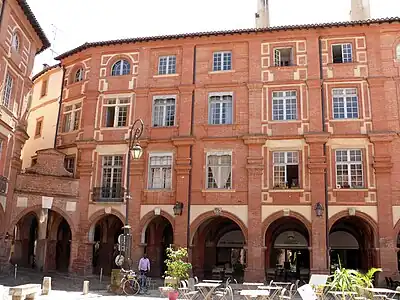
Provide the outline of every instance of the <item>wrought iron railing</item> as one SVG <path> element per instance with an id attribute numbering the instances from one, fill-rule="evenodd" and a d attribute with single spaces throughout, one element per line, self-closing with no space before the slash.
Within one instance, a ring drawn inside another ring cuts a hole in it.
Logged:
<path id="1" fill-rule="evenodd" d="M 124 188 L 120 186 L 113 186 L 111 187 L 97 187 L 93 188 L 93 201 L 96 202 L 123 202 L 124 200 Z"/>

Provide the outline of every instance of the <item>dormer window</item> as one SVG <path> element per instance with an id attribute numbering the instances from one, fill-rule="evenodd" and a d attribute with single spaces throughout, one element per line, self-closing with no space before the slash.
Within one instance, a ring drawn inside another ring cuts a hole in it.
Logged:
<path id="1" fill-rule="evenodd" d="M 74 78 L 74 82 L 79 82 L 83 80 L 83 70 L 84 69 L 80 68 L 75 72 Z"/>
<path id="2" fill-rule="evenodd" d="M 11 46 L 13 50 L 18 51 L 19 51 L 20 43 L 18 35 L 15 31 L 12 36 Z"/>
<path id="3" fill-rule="evenodd" d="M 112 70 L 111 75 L 113 76 L 117 76 L 128 75 L 130 72 L 130 65 L 128 61 L 126 60 L 119 60 L 112 66 Z"/>
<path id="4" fill-rule="evenodd" d="M 347 63 L 352 62 L 352 44 L 348 43 L 344 44 L 337 44 L 332 46 L 332 51 L 333 63 Z"/>
<path id="5" fill-rule="evenodd" d="M 275 66 L 279 67 L 288 66 L 292 66 L 293 64 L 293 59 L 292 48 L 281 48 L 279 49 L 275 49 L 274 52 L 274 60 Z"/>

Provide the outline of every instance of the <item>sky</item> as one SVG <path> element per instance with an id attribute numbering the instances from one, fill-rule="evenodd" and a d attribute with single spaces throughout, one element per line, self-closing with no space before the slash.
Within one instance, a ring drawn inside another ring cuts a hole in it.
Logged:
<path id="1" fill-rule="evenodd" d="M 51 65 L 57 63 L 53 58 L 60 54 L 87 42 L 126 38 L 229 29 L 250 28 L 255 28 L 255 14 L 258 0 L 110 0 L 27 0 L 30 6 L 53 46 L 36 57 L 33 75 L 42 69 L 44 63 Z M 349 20 L 350 0 L 269 0 L 271 26 L 332 22 Z M 370 0 L 371 18 L 379 18 L 400 16 L 400 0 Z"/>

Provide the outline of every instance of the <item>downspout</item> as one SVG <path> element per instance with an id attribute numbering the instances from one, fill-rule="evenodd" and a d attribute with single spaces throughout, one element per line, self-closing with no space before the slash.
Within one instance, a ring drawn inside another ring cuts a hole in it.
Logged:
<path id="1" fill-rule="evenodd" d="M 322 131 L 327 133 L 325 122 L 325 114 L 326 110 L 325 103 L 325 97 L 323 69 L 322 52 L 322 46 L 321 37 L 318 38 L 319 54 L 319 72 L 319 76 L 321 83 L 321 108 L 322 112 L 321 113 Z M 328 187 L 327 172 L 326 168 L 324 173 L 325 205 L 325 219 L 326 227 L 325 231 L 326 239 L 326 255 L 327 269 L 330 273 L 330 257 L 329 244 L 330 246 L 329 239 L 329 231 L 328 220 L 329 222 L 328 213 Z M 326 158 L 327 155 L 327 147 L 325 142 L 323 148 L 323 153 Z"/>
<path id="2" fill-rule="evenodd" d="M 56 144 L 57 140 L 58 130 L 61 116 L 61 112 L 63 96 L 63 90 L 65 78 L 65 69 L 66 68 L 62 67 L 63 74 L 62 79 L 61 89 L 59 99 L 59 106 L 57 120 L 56 125 L 56 129 L 54 139 L 54 149 L 56 148 Z"/>
<path id="3" fill-rule="evenodd" d="M 6 4 L 6 0 L 3 0 L 3 4 L 1 8 L 0 15 L 0 28 L 1 28 L 3 17 L 5 5 Z"/>
<path id="4" fill-rule="evenodd" d="M 193 162 L 192 164 L 193 156 L 193 145 L 190 145 L 190 154 L 189 152 L 190 159 L 189 180 L 188 184 L 188 188 L 187 217 L 187 238 L 186 245 L 187 243 L 187 248 L 189 251 L 190 243 L 190 236 L 191 236 L 190 232 L 190 228 L 191 206 L 191 201 L 192 179 L 192 170 Z M 194 129 L 194 116 L 195 94 L 195 87 L 192 92 L 191 113 L 190 137 L 193 137 Z M 193 78 L 192 82 L 194 86 L 196 82 L 196 62 L 197 48 L 198 47 L 194 46 L 193 63 Z"/>

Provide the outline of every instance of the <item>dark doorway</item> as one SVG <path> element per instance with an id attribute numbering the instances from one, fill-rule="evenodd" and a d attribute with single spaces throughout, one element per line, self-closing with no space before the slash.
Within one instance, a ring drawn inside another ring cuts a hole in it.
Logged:
<path id="1" fill-rule="evenodd" d="M 71 243 L 72 235 L 68 222 L 64 218 L 58 226 L 57 238 L 56 253 L 56 270 L 63 272 L 68 272 L 70 260 Z"/>

